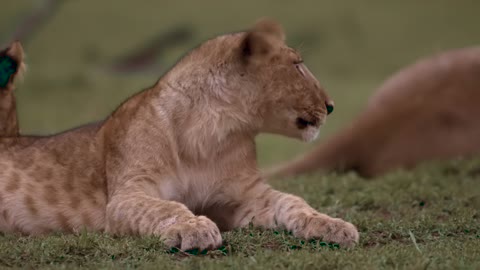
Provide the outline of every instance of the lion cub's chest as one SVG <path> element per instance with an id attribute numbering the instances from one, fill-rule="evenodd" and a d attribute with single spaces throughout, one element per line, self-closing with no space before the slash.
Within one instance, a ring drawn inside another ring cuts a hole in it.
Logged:
<path id="1" fill-rule="evenodd" d="M 190 167 L 184 166 L 180 169 L 178 171 L 176 176 L 161 182 L 160 189 L 160 194 L 163 199 L 177 201 L 184 204 L 193 211 L 195 209 L 217 203 L 223 200 L 226 183 L 232 178 L 217 166 L 211 165 L 203 168 L 195 167 Z"/>
<path id="2" fill-rule="evenodd" d="M 187 168 L 178 172 L 178 176 L 162 182 L 160 189 L 161 196 L 163 199 L 176 201 L 186 205 L 195 215 L 205 215 L 216 223 L 222 231 L 228 230 L 232 229 L 231 216 L 241 203 L 237 200 L 242 196 L 230 196 L 237 191 L 234 190 L 236 186 L 231 183 L 237 181 L 236 177 L 218 167 L 211 166 L 204 169 L 197 169 Z"/>

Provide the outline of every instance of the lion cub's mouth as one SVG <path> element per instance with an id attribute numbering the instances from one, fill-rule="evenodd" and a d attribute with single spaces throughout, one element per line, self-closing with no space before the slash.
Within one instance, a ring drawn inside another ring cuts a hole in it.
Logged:
<path id="1" fill-rule="evenodd" d="M 296 126 L 301 130 L 305 129 L 308 127 L 319 127 L 320 125 L 320 118 L 316 117 L 313 117 L 310 119 L 305 118 L 301 117 L 297 117 L 296 122 Z"/>

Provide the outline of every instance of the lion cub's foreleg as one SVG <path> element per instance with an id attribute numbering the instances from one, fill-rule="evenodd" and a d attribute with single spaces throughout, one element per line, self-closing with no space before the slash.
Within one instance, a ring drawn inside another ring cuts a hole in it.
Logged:
<path id="1" fill-rule="evenodd" d="M 357 243 L 359 238 L 358 232 L 354 225 L 337 218 L 333 218 L 318 212 L 307 204 L 302 198 L 293 195 L 280 192 L 263 183 L 260 183 L 253 186 L 246 186 L 245 195 L 250 199 L 234 214 L 234 225 L 240 227 L 248 225 L 251 221 L 254 226 L 266 228 L 280 228 L 292 231 L 295 236 L 307 239 L 321 239 L 324 241 L 337 243 L 345 247 L 350 247 Z"/>
<path id="2" fill-rule="evenodd" d="M 212 221 L 204 216 L 196 216 L 184 205 L 180 203 L 161 199 L 150 194 L 152 189 L 147 183 L 153 182 L 147 179 L 134 179 L 124 185 L 111 197 L 107 206 L 107 232 L 118 234 L 158 235 L 163 239 L 165 244 L 171 247 L 176 247 L 186 250 L 195 248 L 206 249 L 212 249 L 220 246 L 222 242 L 220 232 L 216 224 Z"/>

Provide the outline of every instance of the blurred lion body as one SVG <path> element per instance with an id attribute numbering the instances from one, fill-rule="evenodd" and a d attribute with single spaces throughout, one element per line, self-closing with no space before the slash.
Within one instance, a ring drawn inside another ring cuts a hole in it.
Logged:
<path id="1" fill-rule="evenodd" d="M 49 137 L 39 137 L 24 143 L 16 143 L 14 138 L 0 139 L 0 145 L 5 145 L 0 153 L 0 232 L 18 232 L 31 235 L 60 231 L 72 232 L 82 229 L 120 234 L 158 235 L 163 238 L 168 246 L 176 246 L 182 249 L 218 247 L 221 243 L 220 231 L 246 226 L 250 223 L 263 228 L 286 228 L 301 238 L 318 238 L 352 247 L 358 240 L 358 232 L 352 224 L 317 212 L 299 197 L 273 190 L 262 178 L 257 167 L 254 137 L 260 132 L 271 132 L 309 141 L 315 138 L 327 115 L 328 97 L 315 78 L 302 63 L 300 55 L 284 44 L 284 34 L 279 25 L 269 21 L 261 21 L 250 31 L 219 36 L 204 43 L 183 58 L 152 87 L 133 96 L 122 104 L 103 122 L 82 127 Z"/>
<path id="2" fill-rule="evenodd" d="M 318 146 L 312 151 L 294 160 L 272 168 L 265 173 L 269 177 L 279 177 L 292 176 L 321 170 L 325 171 L 340 170 L 354 170 L 366 177 L 375 176 L 397 168 L 412 168 L 423 161 L 461 157 L 466 157 L 480 153 L 480 47 L 474 47 L 448 51 L 428 58 L 422 59 L 396 73 L 383 84 L 370 99 L 366 109 L 347 127 L 336 134 L 330 139 Z"/>

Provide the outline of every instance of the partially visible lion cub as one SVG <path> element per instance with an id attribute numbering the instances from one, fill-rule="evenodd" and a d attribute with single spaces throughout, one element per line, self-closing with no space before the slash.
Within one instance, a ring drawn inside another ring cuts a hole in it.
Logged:
<path id="1" fill-rule="evenodd" d="M 376 176 L 397 168 L 412 168 L 424 161 L 453 158 L 462 156 L 466 157 L 480 154 L 480 47 L 473 47 L 452 50 L 418 60 L 415 64 L 406 67 L 393 75 L 383 83 L 371 98 L 366 108 L 351 124 L 311 151 L 294 160 L 267 170 L 265 174 L 270 177 L 284 177 L 298 175 L 323 170 L 354 170 L 366 177 Z"/>
<path id="2" fill-rule="evenodd" d="M 23 62 L 24 58 L 24 51 L 19 41 L 13 43 L 7 48 L 0 51 L 0 136 L 5 137 L 11 137 L 18 136 L 19 130 L 14 92 L 14 84 L 18 78 L 23 76 L 25 66 Z"/>
<path id="3" fill-rule="evenodd" d="M 0 51 L 0 137 L 3 137 L 0 141 L 0 152 L 6 151 L 7 147 L 10 150 L 21 147 L 25 147 L 39 139 L 37 136 L 20 136 L 20 131 L 17 113 L 17 108 L 15 95 L 16 85 L 19 80 L 23 78 L 26 68 L 24 61 L 25 55 L 22 45 L 19 41 L 16 41 L 11 43 L 8 47 Z M 84 129 L 84 132 L 88 132 L 88 129 Z"/>
<path id="4" fill-rule="evenodd" d="M 257 167 L 254 137 L 261 132 L 271 132 L 311 141 L 316 137 L 332 103 L 318 82 L 303 63 L 301 56 L 294 50 L 285 45 L 283 32 L 278 24 L 263 19 L 250 31 L 219 36 L 206 42 L 188 54 L 152 87 L 141 92 L 124 102 L 103 123 L 83 127 L 50 137 L 37 138 L 31 145 L 20 147 L 13 146 L 0 153 L 0 231 L 39 234 L 55 231 L 76 231 L 82 229 L 120 234 L 158 235 L 169 245 L 185 250 L 193 248 L 210 249 L 220 246 L 222 242 L 220 231 L 246 226 L 251 222 L 256 226 L 266 228 L 284 228 L 303 238 L 318 238 L 348 247 L 358 242 L 359 235 L 356 228 L 348 222 L 319 213 L 299 197 L 274 190 L 266 184 Z"/>

